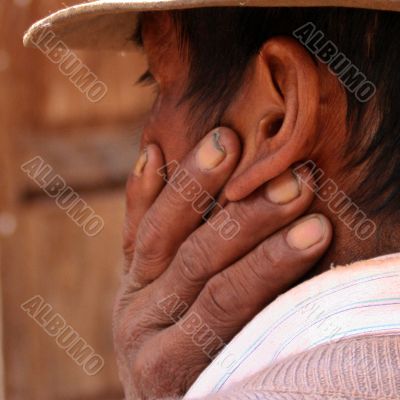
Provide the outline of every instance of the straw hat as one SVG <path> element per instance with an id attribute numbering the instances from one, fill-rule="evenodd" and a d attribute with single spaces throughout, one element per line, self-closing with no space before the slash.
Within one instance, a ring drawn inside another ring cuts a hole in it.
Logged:
<path id="1" fill-rule="evenodd" d="M 66 47 L 78 49 L 104 49 L 127 50 L 134 48 L 134 43 L 130 40 L 135 30 L 138 12 L 209 7 L 224 7 L 228 6 L 249 7 L 346 7 L 396 11 L 400 11 L 400 0 L 152 0 L 98 0 L 80 4 L 63 9 L 35 23 L 27 32 L 24 37 L 24 46 L 35 46 L 50 30 Z"/>

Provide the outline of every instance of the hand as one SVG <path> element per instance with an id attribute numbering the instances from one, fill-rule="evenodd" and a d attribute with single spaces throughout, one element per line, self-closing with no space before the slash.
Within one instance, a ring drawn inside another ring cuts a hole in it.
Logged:
<path id="1" fill-rule="evenodd" d="M 160 149 L 154 144 L 147 147 L 147 161 L 141 173 L 139 168 L 130 176 L 127 186 L 127 210 L 124 243 L 126 266 L 114 312 L 114 336 L 120 374 L 127 400 L 152 399 L 184 394 L 211 359 L 260 310 L 304 276 L 326 250 L 331 239 L 331 225 L 323 215 L 310 215 L 297 220 L 305 212 L 313 200 L 312 182 L 308 172 L 303 170 L 299 180 L 289 171 L 271 181 L 244 200 L 227 204 L 224 211 L 215 212 L 205 224 L 200 211 L 200 203 L 209 195 L 216 197 L 232 174 L 239 160 L 240 144 L 236 134 L 227 128 L 219 128 L 219 134 L 209 133 L 181 164 L 167 185 L 158 171 L 164 162 Z M 193 178 L 191 184 L 181 191 L 182 186 Z M 167 173 L 172 176 L 171 165 Z"/>

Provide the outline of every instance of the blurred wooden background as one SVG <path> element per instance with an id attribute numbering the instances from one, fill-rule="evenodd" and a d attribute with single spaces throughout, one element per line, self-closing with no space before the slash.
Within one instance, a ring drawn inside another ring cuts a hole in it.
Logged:
<path id="1" fill-rule="evenodd" d="M 64 7 L 65 3 L 53 0 L 1 0 L 0 8 L 0 235 L 2 346 L 0 365 L 0 378 L 3 382 L 2 398 L 12 400 L 119 399 L 123 397 L 117 375 L 112 345 L 111 326 L 111 307 L 118 281 L 121 262 L 120 235 L 123 216 L 124 181 L 136 157 L 138 138 L 135 134 L 151 101 L 151 94 L 133 85 L 137 77 L 145 68 L 145 61 L 137 54 L 77 52 L 79 56 L 108 88 L 106 96 L 99 103 L 91 103 L 39 50 L 22 48 L 22 35 L 31 23 L 53 11 Z M 41 328 L 21 310 L 20 305 L 34 295 L 41 295 L 105 360 L 105 366 L 97 375 L 89 376 L 65 354 Z M 38 154 L 105 220 L 105 228 L 96 237 L 89 237 L 33 182 L 20 169 L 20 165 Z"/>

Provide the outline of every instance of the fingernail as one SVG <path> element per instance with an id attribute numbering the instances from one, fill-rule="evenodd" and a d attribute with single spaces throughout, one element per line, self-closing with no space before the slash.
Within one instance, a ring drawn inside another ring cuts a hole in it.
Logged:
<path id="1" fill-rule="evenodd" d="M 299 182 L 297 178 L 291 170 L 286 171 L 286 172 L 270 181 L 267 186 L 267 195 L 270 201 L 276 204 L 284 204 L 288 203 L 292 201 L 300 195 L 300 187 Z"/>
<path id="2" fill-rule="evenodd" d="M 201 170 L 210 170 L 214 168 L 220 164 L 226 157 L 226 153 L 225 148 L 221 145 L 220 140 L 220 134 L 218 130 L 217 130 L 207 137 L 207 138 L 202 144 L 197 153 L 197 164 Z"/>
<path id="3" fill-rule="evenodd" d="M 135 176 L 140 177 L 141 177 L 148 159 L 147 148 L 143 149 L 136 163 L 134 168 L 134 172 Z"/>
<path id="4" fill-rule="evenodd" d="M 325 226 L 322 220 L 317 216 L 306 219 L 295 226 L 288 232 L 286 240 L 291 247 L 298 250 L 304 250 L 309 248 L 321 241 L 324 236 L 325 230 Z"/>

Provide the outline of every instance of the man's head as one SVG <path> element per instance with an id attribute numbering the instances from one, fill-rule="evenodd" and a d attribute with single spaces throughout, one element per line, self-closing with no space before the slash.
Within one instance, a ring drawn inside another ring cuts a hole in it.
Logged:
<path id="1" fill-rule="evenodd" d="M 237 172 L 226 188 L 228 198 L 235 200 L 245 196 L 269 179 L 277 175 L 296 162 L 312 159 L 331 177 L 337 181 L 360 206 L 367 206 L 370 213 L 380 208 L 397 207 L 399 196 L 398 180 L 400 168 L 400 157 L 396 154 L 400 128 L 396 112 L 400 103 L 400 79 L 397 72 L 400 55 L 395 39 L 400 33 L 400 19 L 396 13 L 349 9 L 263 8 L 216 8 L 144 14 L 141 19 L 143 43 L 149 59 L 151 71 L 159 85 L 159 94 L 144 139 L 159 141 L 168 157 L 179 158 L 191 148 L 203 133 L 220 124 L 227 125 L 239 132 L 243 146 L 242 161 Z M 339 80 L 339 76 L 329 72 L 328 65 L 320 61 L 292 33 L 310 21 L 323 33 L 325 42 L 329 39 L 377 88 L 376 94 L 367 102 L 362 102 Z"/>

